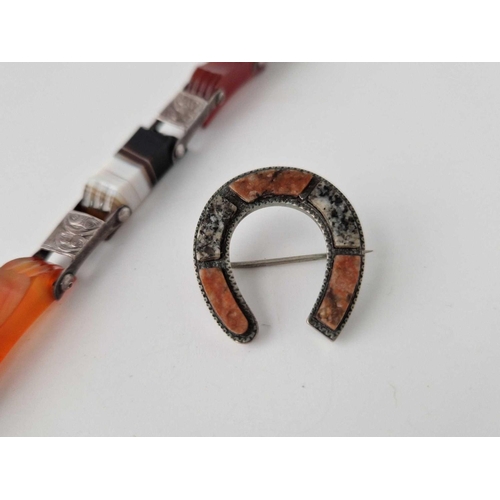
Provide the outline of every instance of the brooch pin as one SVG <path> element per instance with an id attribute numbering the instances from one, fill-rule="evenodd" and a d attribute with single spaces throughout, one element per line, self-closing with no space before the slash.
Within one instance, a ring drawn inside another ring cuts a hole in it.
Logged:
<path id="1" fill-rule="evenodd" d="M 208 307 L 219 325 L 229 337 L 238 342 L 247 343 L 254 338 L 258 330 L 258 323 L 239 290 L 232 269 L 238 267 L 252 267 L 322 258 L 322 254 L 231 264 L 229 252 L 231 238 L 236 228 L 243 218 L 256 210 L 271 206 L 283 206 L 298 209 L 312 218 L 322 231 L 327 247 L 327 269 L 321 290 L 308 319 L 309 324 L 329 338 L 335 340 L 348 320 L 357 298 L 363 273 L 365 254 L 363 234 L 360 222 L 353 208 L 345 196 L 332 184 L 316 174 L 300 169 L 285 167 L 271 167 L 242 174 L 223 185 L 210 199 L 203 210 L 197 226 L 194 243 L 194 262 L 199 285 Z"/>

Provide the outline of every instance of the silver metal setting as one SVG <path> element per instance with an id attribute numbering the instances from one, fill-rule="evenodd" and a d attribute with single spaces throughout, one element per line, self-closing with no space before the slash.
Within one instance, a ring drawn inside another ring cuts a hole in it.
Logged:
<path id="1" fill-rule="evenodd" d="M 326 254 L 314 255 L 314 259 L 327 258 L 325 277 L 320 292 L 308 319 L 308 323 L 329 338 L 335 340 L 348 320 L 357 299 L 364 269 L 365 247 L 363 234 L 360 222 L 351 204 L 337 188 L 323 178 L 307 171 L 285 167 L 267 167 L 242 174 L 226 183 L 210 198 L 201 215 L 196 230 L 194 241 L 194 262 L 198 283 L 206 303 L 216 321 L 229 337 L 241 343 L 246 343 L 252 340 L 258 332 L 258 323 L 238 288 L 232 269 L 239 266 L 233 266 L 230 260 L 230 240 L 240 221 L 256 210 L 271 206 L 284 206 L 296 209 L 306 214 L 314 220 L 324 236 L 327 250 Z M 333 330 L 317 319 L 318 311 L 329 288 L 335 257 L 339 255 L 359 256 L 360 260 L 359 276 L 348 306 L 338 326 Z M 312 179 L 304 190 L 297 196 L 286 195 L 264 194 L 252 202 L 245 202 L 228 187 L 238 179 L 270 169 L 280 172 L 290 170 L 312 174 Z M 222 271 L 230 291 L 249 324 L 247 331 L 243 334 L 236 335 L 226 327 L 212 305 L 200 277 L 200 269 L 217 268 Z M 330 196 L 337 204 L 336 209 L 329 212 L 319 210 L 308 198 L 319 183 L 322 183 L 324 196 Z M 350 248 L 335 245 L 334 233 L 342 236 L 345 231 L 354 231 L 357 236 Z M 215 207 L 220 206 L 220 199 L 225 200 L 236 207 L 234 214 L 225 214 L 225 217 L 214 218 Z M 260 267 L 264 261 L 255 261 L 244 267 Z M 211 253 L 207 250 L 211 244 L 214 258 L 206 261 L 205 256 Z M 288 261 L 299 261 L 296 257 L 284 258 Z M 211 242 L 207 242 L 207 235 L 213 237 Z"/>
<path id="2" fill-rule="evenodd" d="M 70 273 L 66 274 L 65 274 L 64 278 L 61 281 L 61 282 L 60 286 L 62 291 L 64 292 L 71 288 L 73 285 L 76 279 L 74 275 Z"/>
<path id="3" fill-rule="evenodd" d="M 181 159 L 185 154 L 186 152 L 186 148 L 184 144 L 177 144 L 174 151 L 175 156 L 177 159 Z"/>
<path id="4" fill-rule="evenodd" d="M 181 91 L 166 107 L 159 115 L 159 120 L 171 123 L 178 126 L 186 131 L 192 128 L 200 118 L 205 113 L 209 103 L 204 99 L 195 95 L 185 91 Z"/>
<path id="5" fill-rule="evenodd" d="M 117 217 L 120 223 L 122 223 L 129 219 L 131 215 L 131 209 L 127 206 L 123 206 L 118 210 Z"/>
<path id="6" fill-rule="evenodd" d="M 85 213 L 74 211 L 70 211 L 41 246 L 42 249 L 52 252 L 67 256 L 73 259 L 80 253 L 103 225 L 104 221 Z"/>
<path id="7" fill-rule="evenodd" d="M 40 250 L 33 256 L 44 259 L 53 252 L 70 258 L 71 262 L 63 271 L 54 285 L 54 295 L 57 300 L 74 284 L 76 272 L 101 241 L 109 238 L 130 216 L 132 212 L 128 206 L 122 206 L 117 209 L 104 221 L 88 214 L 74 210 L 69 212 L 43 244 Z"/>
<path id="8" fill-rule="evenodd" d="M 167 106 L 158 117 L 158 121 L 155 127 L 157 131 L 166 135 L 171 135 L 178 138 L 174 153 L 175 157 L 179 159 L 184 156 L 187 149 L 187 145 L 195 131 L 201 127 L 212 111 L 224 100 L 224 92 L 219 89 L 208 101 L 187 91 L 180 92 Z"/>

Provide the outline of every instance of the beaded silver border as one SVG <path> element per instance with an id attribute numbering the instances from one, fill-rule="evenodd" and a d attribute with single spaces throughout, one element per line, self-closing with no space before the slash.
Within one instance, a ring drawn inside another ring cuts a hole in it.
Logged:
<path id="1" fill-rule="evenodd" d="M 342 330 L 349 318 L 358 296 L 364 270 L 364 260 L 365 244 L 361 225 L 353 206 L 342 193 L 332 184 L 325 179 L 311 172 L 293 167 L 275 167 L 271 166 L 244 173 L 230 180 L 214 193 L 205 206 L 201 214 L 195 231 L 193 253 L 194 262 L 197 280 L 204 299 L 213 317 L 228 336 L 237 342 L 244 343 L 250 342 L 258 332 L 258 325 L 257 321 L 238 288 L 232 269 L 230 258 L 230 244 L 233 233 L 240 222 L 247 216 L 257 210 L 271 206 L 283 206 L 296 209 L 304 213 L 313 219 L 319 227 L 325 239 L 327 250 L 327 259 L 325 275 L 319 295 L 307 320 L 309 324 L 329 338 L 334 341 Z M 360 255 L 361 263 L 359 278 L 353 296 L 341 322 L 335 330 L 330 329 L 315 317 L 327 291 L 333 267 L 335 255 Z M 307 173 L 313 176 L 309 184 L 298 197 L 286 195 L 275 195 L 262 197 L 253 202 L 248 203 L 239 198 L 229 187 L 234 181 L 252 174 L 271 169 L 278 171 L 293 170 Z M 360 246 L 356 248 L 336 248 L 334 244 L 333 235 L 326 219 L 307 199 L 310 193 L 319 182 L 324 182 L 334 192 L 339 195 L 351 211 L 360 236 Z M 248 321 L 249 325 L 247 332 L 242 335 L 235 335 L 224 325 L 213 308 L 201 282 L 199 271 L 203 268 L 214 268 L 220 268 L 224 274 L 231 292 Z M 221 245 L 221 255 L 219 259 L 204 262 L 197 259 L 197 236 L 205 220 L 207 214 L 212 208 L 212 201 L 220 195 L 238 208 L 224 229 Z"/>

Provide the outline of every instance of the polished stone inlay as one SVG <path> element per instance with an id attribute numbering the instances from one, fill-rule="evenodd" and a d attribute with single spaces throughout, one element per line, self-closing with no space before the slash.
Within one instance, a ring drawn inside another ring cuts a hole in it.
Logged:
<path id="1" fill-rule="evenodd" d="M 199 227 L 196 242 L 196 256 L 198 260 L 203 262 L 220 259 L 222 251 L 221 244 L 224 231 L 226 225 L 238 208 L 222 196 L 218 195 L 213 199 L 211 204 L 205 214 Z"/>
<path id="2" fill-rule="evenodd" d="M 126 205 L 134 212 L 142 202 L 149 194 L 152 188 L 149 181 L 148 175 L 143 168 L 131 163 L 124 158 L 115 156 L 111 161 L 87 182 L 81 204 L 86 207 L 106 212 L 112 212 L 122 205 Z"/>
<path id="3" fill-rule="evenodd" d="M 248 330 L 248 321 L 239 307 L 230 290 L 222 270 L 218 268 L 202 268 L 199 272 L 201 281 L 205 292 L 215 312 L 223 324 L 233 333 L 237 335 L 242 335 Z"/>
<path id="4" fill-rule="evenodd" d="M 307 187 L 314 174 L 293 169 L 282 170 L 278 169 L 270 169 L 268 170 L 258 171 L 238 179 L 229 185 L 230 189 L 246 202 L 250 203 L 261 197 L 268 195 L 286 195 L 297 196 Z"/>
<path id="5" fill-rule="evenodd" d="M 359 248 L 361 243 L 360 232 L 355 221 L 355 217 L 344 197 L 329 183 L 323 181 L 318 183 L 308 197 L 308 201 L 320 211 L 327 221 L 332 231 L 335 247 L 340 248 Z"/>
<path id="6" fill-rule="evenodd" d="M 341 322 L 349 306 L 359 280 L 361 263 L 361 257 L 350 255 L 337 255 L 335 258 L 331 277 L 326 294 L 320 306 L 316 315 L 317 319 L 334 331 Z"/>

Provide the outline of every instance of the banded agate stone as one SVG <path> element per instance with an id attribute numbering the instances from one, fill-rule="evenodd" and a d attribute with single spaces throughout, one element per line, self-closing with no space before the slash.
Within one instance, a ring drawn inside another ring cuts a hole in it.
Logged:
<path id="1" fill-rule="evenodd" d="M 133 164 L 125 159 L 118 157 L 114 157 L 109 163 L 96 174 L 90 178 L 86 185 L 82 202 L 82 206 L 99 210 L 106 212 L 111 212 L 123 205 L 129 206 L 133 212 L 149 194 L 152 188 L 143 169 L 139 166 Z"/>

